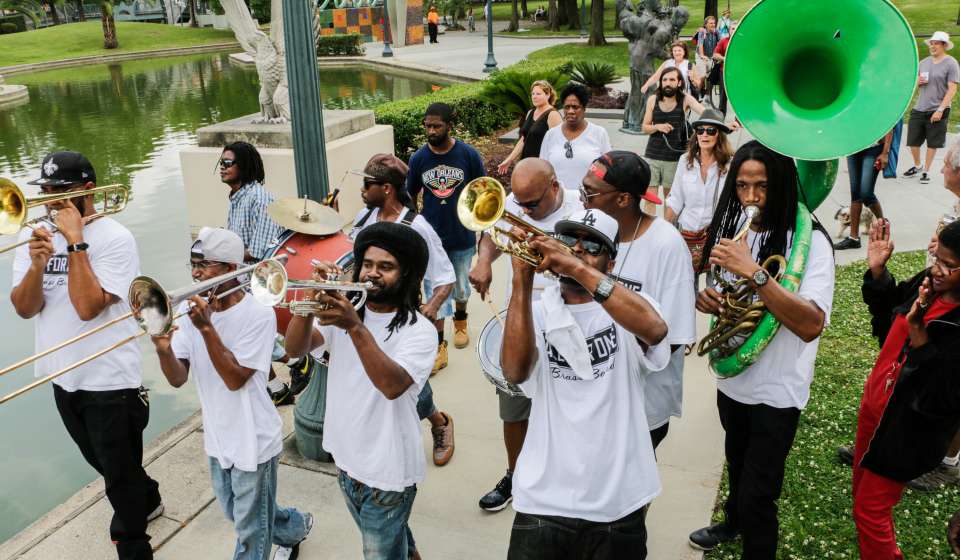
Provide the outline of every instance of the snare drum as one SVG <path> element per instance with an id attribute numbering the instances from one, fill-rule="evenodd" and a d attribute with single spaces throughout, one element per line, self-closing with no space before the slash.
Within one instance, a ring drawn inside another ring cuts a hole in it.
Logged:
<path id="1" fill-rule="evenodd" d="M 509 395 L 527 397 L 519 386 L 509 382 L 504 378 L 500 361 L 500 354 L 503 336 L 501 320 L 505 321 L 506 315 L 506 310 L 497 313 L 499 317 L 492 317 L 482 329 L 477 346 L 477 351 L 482 371 L 488 380 L 500 390 Z"/>
<path id="2" fill-rule="evenodd" d="M 267 251 L 266 258 L 272 258 L 284 254 L 288 255 L 285 267 L 290 279 L 311 280 L 313 269 L 312 260 L 330 261 L 342 268 L 347 278 L 352 278 L 353 258 L 353 243 L 346 234 L 340 232 L 327 236 L 310 235 L 287 230 L 278 239 L 277 243 Z M 276 308 L 278 334 L 284 334 L 290 319 L 289 310 Z M 286 302 L 297 294 L 291 291 L 287 293 Z"/>

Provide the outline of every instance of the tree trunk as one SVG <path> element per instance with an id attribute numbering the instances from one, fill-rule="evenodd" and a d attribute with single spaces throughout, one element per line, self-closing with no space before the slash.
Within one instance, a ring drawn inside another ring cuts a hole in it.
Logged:
<path id="1" fill-rule="evenodd" d="M 190 27 L 198 28 L 199 24 L 197 19 L 196 0 L 188 0 L 189 8 L 190 23 Z"/>
<path id="2" fill-rule="evenodd" d="M 709 16 L 718 17 L 718 0 L 705 0 L 704 19 Z"/>
<path id="3" fill-rule="evenodd" d="M 558 30 L 559 32 L 559 27 L 566 26 L 568 23 L 568 13 L 566 5 L 567 0 L 557 0 L 557 14 Z"/>
<path id="4" fill-rule="evenodd" d="M 580 19 L 579 8 L 577 0 L 561 0 L 566 9 L 566 18 L 569 30 L 580 30 Z"/>
<path id="5" fill-rule="evenodd" d="M 522 17 L 526 19 L 530 17 L 530 14 L 528 9 L 527 0 L 521 0 L 520 12 Z"/>
<path id="6" fill-rule="evenodd" d="M 549 0 L 547 14 L 547 29 L 551 31 L 559 31 L 560 24 L 559 21 L 559 16 L 557 4 L 557 0 Z"/>
<path id="7" fill-rule="evenodd" d="M 509 25 L 506 31 L 511 32 L 515 32 L 519 30 L 519 23 L 518 0 L 511 0 L 511 17 Z"/>
<path id="8" fill-rule="evenodd" d="M 101 4 L 101 22 L 104 39 L 104 49 L 114 49 L 119 46 L 117 37 L 114 17 L 112 11 L 112 5 L 105 2 Z"/>
<path id="9" fill-rule="evenodd" d="M 50 15 L 53 25 L 57 25 L 61 24 L 61 20 L 57 11 L 57 8 L 53 0 L 48 0 L 48 5 L 50 8 Z"/>
<path id="10" fill-rule="evenodd" d="M 604 0 L 592 0 L 590 9 L 591 27 L 588 41 L 588 45 L 593 46 L 602 46 L 607 44 L 604 34 Z"/>
<path id="11" fill-rule="evenodd" d="M 86 21 L 84 9 L 84 5 L 83 0 L 76 0 L 75 4 L 78 12 L 78 21 L 82 22 Z"/>

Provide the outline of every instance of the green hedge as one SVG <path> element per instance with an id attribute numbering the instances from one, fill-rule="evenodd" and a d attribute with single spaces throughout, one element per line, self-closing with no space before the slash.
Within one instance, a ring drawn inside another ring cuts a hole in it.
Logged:
<path id="1" fill-rule="evenodd" d="M 0 33 L 4 34 L 9 33 L 21 32 L 26 31 L 26 22 L 24 17 L 20 15 L 0 17 Z M 10 27 L 12 24 L 12 30 Z"/>
<path id="2" fill-rule="evenodd" d="M 364 51 L 362 36 L 358 34 L 348 34 L 346 35 L 340 35 L 322 36 L 318 38 L 317 45 L 317 57 L 332 56 L 355 56 L 362 55 Z"/>
<path id="3" fill-rule="evenodd" d="M 8 22 L 0 23 L 0 34 L 9 34 L 14 33 L 18 31 L 16 24 Z"/>

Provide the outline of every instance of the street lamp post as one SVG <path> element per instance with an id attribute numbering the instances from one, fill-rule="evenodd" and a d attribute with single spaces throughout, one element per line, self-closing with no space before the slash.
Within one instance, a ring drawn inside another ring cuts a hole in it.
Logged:
<path id="1" fill-rule="evenodd" d="M 586 37 L 585 22 L 586 17 L 586 13 L 585 0 L 581 0 L 580 13 L 580 37 L 582 38 Z"/>
<path id="2" fill-rule="evenodd" d="M 389 17 L 388 5 L 390 0 L 383 0 L 383 25 L 384 47 L 382 53 L 382 57 L 393 57 L 393 52 L 391 46 L 391 29 Z"/>
<path id="3" fill-rule="evenodd" d="M 488 73 L 497 69 L 497 63 L 494 57 L 493 48 L 493 25 L 492 0 L 487 0 L 485 9 L 486 11 L 488 48 L 487 57 L 484 65 L 483 72 Z"/>

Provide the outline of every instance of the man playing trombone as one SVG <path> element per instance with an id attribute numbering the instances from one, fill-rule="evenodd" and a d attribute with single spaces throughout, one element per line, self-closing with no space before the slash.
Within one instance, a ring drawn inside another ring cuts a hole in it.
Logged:
<path id="1" fill-rule="evenodd" d="M 129 284 L 139 273 L 139 258 L 135 239 L 127 229 L 109 217 L 97 216 L 93 195 L 50 202 L 46 206 L 54 232 L 44 226 L 22 230 L 20 238 L 30 242 L 18 248 L 14 261 L 11 300 L 19 317 L 35 318 L 35 339 L 38 352 L 129 312 L 126 296 Z M 120 559 L 149 559 L 153 556 L 146 531 L 148 520 L 159 516 L 163 510 L 157 484 L 142 468 L 143 443 L 142 434 L 149 420 L 149 403 L 142 385 L 141 358 L 137 343 L 130 342 L 54 380 L 54 396 L 63 424 L 87 461 L 105 480 L 106 494 L 114 511 L 109 531 Z M 57 152 L 44 157 L 41 177 L 29 184 L 39 185 L 44 194 L 94 189 L 97 178 L 92 164 L 78 152 Z M 139 331 L 133 318 L 98 332 L 37 361 L 36 373 L 39 377 L 58 370 Z"/>
<path id="2" fill-rule="evenodd" d="M 265 390 L 275 340 L 276 318 L 273 310 L 258 303 L 242 289 L 224 293 L 238 285 L 239 280 L 233 277 L 214 288 L 209 302 L 196 295 L 181 304 L 182 309 L 191 304 L 189 314 L 177 320 L 175 331 L 152 337 L 163 373 L 172 386 L 181 387 L 192 372 L 201 403 L 205 451 L 208 456 L 214 492 L 226 515 L 234 524 L 237 537 L 234 559 L 265 559 L 273 542 L 280 547 L 275 558 L 296 558 L 300 544 L 312 528 L 314 517 L 291 508 L 283 508 L 276 504 L 277 474 L 282 443 L 282 421 Z M 195 281 L 206 281 L 234 271 L 244 262 L 244 245 L 240 237 L 230 230 L 205 227 L 200 232 L 190 254 L 192 275 Z"/>

